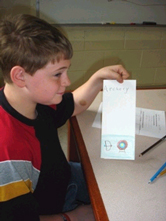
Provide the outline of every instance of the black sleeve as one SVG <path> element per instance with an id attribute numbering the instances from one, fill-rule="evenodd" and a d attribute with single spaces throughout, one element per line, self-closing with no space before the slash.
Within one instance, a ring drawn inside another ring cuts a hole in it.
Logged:
<path id="1" fill-rule="evenodd" d="M 38 206 L 36 201 L 32 193 L 28 193 L 28 194 L 23 195 L 10 200 L 5 202 L 1 202 L 0 205 L 0 221 L 40 221 L 38 211 Z"/>
<path id="2" fill-rule="evenodd" d="M 63 95 L 63 99 L 61 103 L 57 105 L 56 116 L 56 120 L 58 128 L 59 127 L 66 123 L 66 122 L 72 115 L 74 111 L 74 103 L 73 94 L 71 93 L 66 93 Z"/>

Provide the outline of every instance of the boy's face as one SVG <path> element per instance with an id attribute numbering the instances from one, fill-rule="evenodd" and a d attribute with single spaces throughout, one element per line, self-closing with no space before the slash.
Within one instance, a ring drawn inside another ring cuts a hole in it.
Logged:
<path id="1" fill-rule="evenodd" d="M 64 94 L 66 87 L 70 85 L 70 81 L 68 77 L 67 72 L 70 66 L 70 60 L 63 60 L 63 59 L 58 62 L 55 62 L 53 65 L 51 62 L 47 64 L 44 68 L 37 70 L 33 76 L 32 76 L 28 74 L 25 75 L 26 85 L 26 90 L 28 94 L 29 100 L 35 103 L 38 103 L 46 105 L 56 104 L 60 103 L 62 99 L 62 95 Z"/>

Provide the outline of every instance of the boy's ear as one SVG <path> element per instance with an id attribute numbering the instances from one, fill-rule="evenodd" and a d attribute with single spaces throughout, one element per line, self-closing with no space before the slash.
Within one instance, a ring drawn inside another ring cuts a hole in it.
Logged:
<path id="1" fill-rule="evenodd" d="M 14 66 L 11 70 L 10 74 L 12 82 L 18 86 L 19 87 L 24 87 L 25 85 L 25 72 L 24 68 L 23 68 L 20 66 Z"/>

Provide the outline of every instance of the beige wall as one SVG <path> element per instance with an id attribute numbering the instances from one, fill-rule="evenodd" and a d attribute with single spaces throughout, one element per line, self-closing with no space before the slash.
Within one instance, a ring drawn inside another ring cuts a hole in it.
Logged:
<path id="1" fill-rule="evenodd" d="M 131 79 L 137 79 L 137 86 L 156 86 L 161 85 L 166 86 L 166 27 L 162 27 L 120 26 L 104 26 L 62 26 L 62 29 L 72 43 L 74 50 L 74 55 L 72 61 L 72 65 L 69 71 L 69 76 L 72 83 L 68 89 L 74 89 L 83 83 L 98 69 L 106 65 L 123 64 L 125 68 L 129 71 Z M 21 4 L 22 0 L 3 0 L 0 4 L 0 18 L 7 14 L 27 13 L 35 15 L 35 0 L 30 0 L 26 1 L 26 4 Z M 2 85 L 1 72 L 0 74 L 0 86 Z"/>
<path id="2" fill-rule="evenodd" d="M 19 0 L 0 0 L 0 18 L 2 18 L 7 15 L 11 15 L 11 14 L 13 15 L 21 13 L 33 14 L 34 16 L 36 13 L 36 0 L 25 0 L 27 1 Z"/>
<path id="3" fill-rule="evenodd" d="M 83 83 L 97 70 L 102 67 L 107 65 L 122 64 L 129 71 L 131 79 L 137 79 L 137 86 L 157 86 L 161 85 L 166 86 L 166 27 L 155 27 L 115 26 L 100 26 L 96 27 L 80 26 L 62 26 L 63 32 L 67 35 L 73 46 L 74 54 L 71 67 L 69 71 L 69 76 L 72 83 L 69 89 L 74 89 Z"/>
<path id="4" fill-rule="evenodd" d="M 161 85 L 166 86 L 166 26 L 162 27 L 120 26 L 101 26 L 96 27 L 88 26 L 61 26 L 64 32 L 72 43 L 74 50 L 74 55 L 72 61 L 72 65 L 69 71 L 69 76 L 72 83 L 68 89 L 74 89 L 83 83 L 98 69 L 106 65 L 123 64 L 130 73 L 130 77 L 137 80 L 137 86 L 156 86 Z M 25 1 L 19 0 L 0 0 L 0 18 L 8 14 L 26 13 L 36 15 L 36 0 L 29 0 Z M 0 78 L 1 79 L 1 72 L 0 74 Z"/>

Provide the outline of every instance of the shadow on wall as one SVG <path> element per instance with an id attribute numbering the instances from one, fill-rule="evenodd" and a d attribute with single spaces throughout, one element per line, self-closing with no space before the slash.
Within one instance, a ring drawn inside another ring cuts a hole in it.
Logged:
<path id="1" fill-rule="evenodd" d="M 17 6 L 17 4 L 15 5 L 10 5 L 10 7 L 4 7 L 0 8 L 0 19 L 3 19 L 4 16 L 13 15 L 11 16 L 18 14 L 27 14 L 36 15 L 36 9 L 31 6 L 18 4 Z M 27 1 L 26 4 L 28 4 Z M 12 3 L 14 4 L 16 3 Z"/>
<path id="2" fill-rule="evenodd" d="M 121 59 L 117 57 L 108 57 L 103 60 L 100 60 L 96 61 L 93 65 L 92 64 L 84 74 L 83 71 L 77 70 L 73 70 L 69 71 L 69 77 L 71 81 L 71 84 L 68 89 L 70 90 L 74 90 L 80 86 L 88 80 L 95 72 L 101 68 L 105 67 L 106 66 L 116 65 L 121 64 L 125 69 L 125 65 Z M 75 75 L 77 75 L 77 71 L 79 75 L 79 73 L 82 72 L 82 75 L 79 77 L 77 77 L 77 80 L 73 82 L 72 81 L 72 76 L 75 72 Z M 128 71 L 130 75 L 130 80 L 132 77 L 132 72 Z"/>

